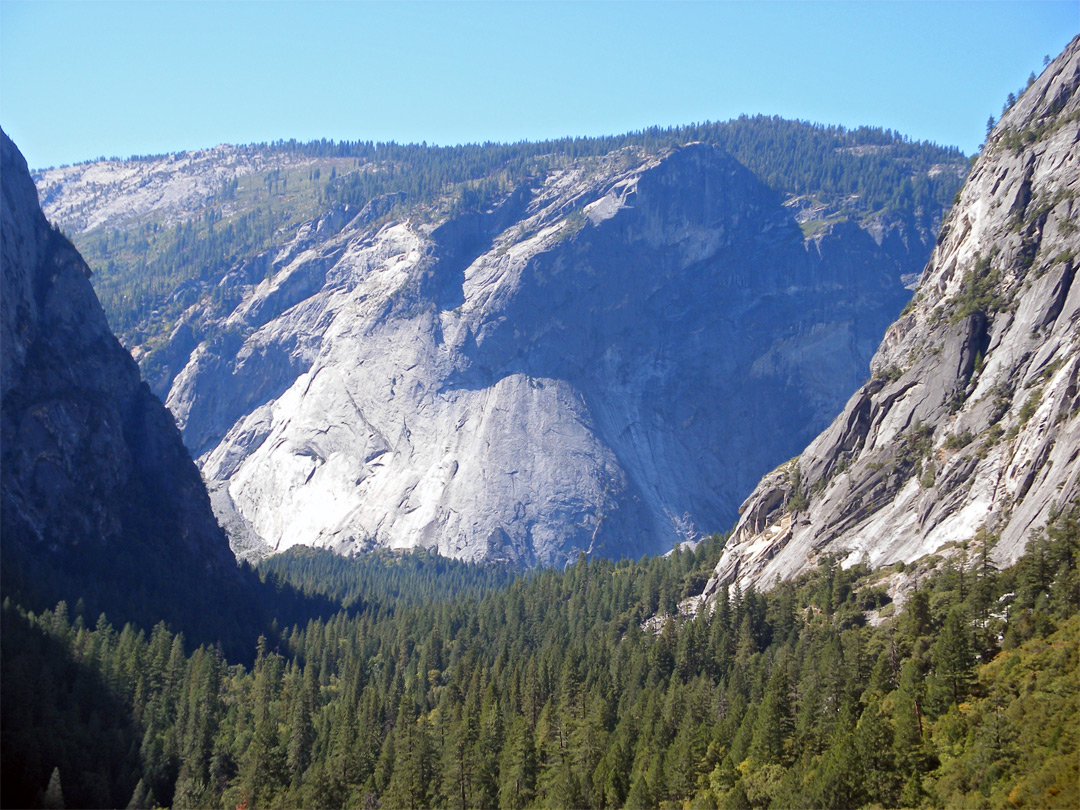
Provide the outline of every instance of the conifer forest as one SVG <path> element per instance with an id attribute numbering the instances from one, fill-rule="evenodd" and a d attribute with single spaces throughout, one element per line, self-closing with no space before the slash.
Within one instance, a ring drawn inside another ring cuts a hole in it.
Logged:
<path id="1" fill-rule="evenodd" d="M 497 568 L 451 562 L 423 552 L 344 559 L 308 549 L 274 557 L 260 569 L 262 584 L 319 596 L 325 612 L 300 623 L 279 625 L 258 638 L 245 661 L 228 659 L 219 645 L 197 645 L 166 627 L 114 626 L 106 615 L 89 616 L 64 603 L 34 614 L 5 599 L 3 607 L 4 805 L 40 806 L 59 790 L 69 807 L 277 807 L 492 808 L 1077 807 L 1078 656 L 1080 652 L 1080 524 L 1075 510 L 1059 517 L 1014 566 L 999 572 L 986 562 L 992 536 L 978 536 L 897 605 L 885 596 L 879 573 L 822 559 L 815 571 L 762 593 L 724 589 L 711 610 L 683 616 L 678 603 L 701 589 L 726 539 L 715 535 L 696 549 L 636 562 L 583 559 L 566 569 L 515 577 Z"/>

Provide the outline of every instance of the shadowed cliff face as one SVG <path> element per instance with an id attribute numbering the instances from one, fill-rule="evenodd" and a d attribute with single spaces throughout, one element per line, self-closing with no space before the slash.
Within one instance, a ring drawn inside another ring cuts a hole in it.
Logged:
<path id="1" fill-rule="evenodd" d="M 427 546 L 456 557 L 554 565 L 584 551 L 616 557 L 666 551 L 674 542 L 732 524 L 738 502 L 763 473 L 804 445 L 862 380 L 880 335 L 909 297 L 900 278 L 912 271 L 914 232 L 898 222 L 867 229 L 840 223 L 805 241 L 791 210 L 742 166 L 716 147 L 694 144 L 652 158 L 632 151 L 580 162 L 512 193 L 493 209 L 429 224 L 419 218 L 381 224 L 364 215 L 335 213 L 301 228 L 295 240 L 256 261 L 258 279 L 208 339 L 195 344 L 182 322 L 163 353 L 188 358 L 168 389 L 167 400 L 211 487 L 215 507 L 240 554 L 304 543 L 348 551 L 376 546 Z"/>
<path id="2" fill-rule="evenodd" d="M 150 604 L 166 606 L 157 617 L 198 630 L 198 620 L 182 619 L 180 599 L 186 571 L 217 588 L 240 582 L 225 536 L 213 516 L 204 487 L 169 413 L 141 380 L 136 364 L 112 335 L 89 281 L 89 269 L 67 239 L 45 222 L 24 159 L 5 134 L 2 138 L 2 328 L 0 352 L 2 530 L 4 588 L 34 606 L 85 595 L 90 609 L 119 594 L 117 621 Z M 177 611 L 168 610 L 170 600 L 177 600 Z"/>
<path id="3" fill-rule="evenodd" d="M 815 565 L 818 555 L 834 554 L 847 564 L 863 561 L 876 565 L 909 560 L 974 539 L 993 544 L 991 555 L 1001 565 L 1017 559 L 1030 538 L 1060 510 L 1080 500 L 1080 393 L 1080 288 L 1074 283 L 1080 246 L 1078 227 L 1080 112 L 1080 37 L 1053 62 L 996 126 L 946 223 L 908 311 L 888 331 L 872 363 L 875 377 L 853 396 L 831 426 L 796 459 L 763 479 L 741 510 L 740 522 L 705 594 L 731 581 L 766 586 L 777 576 L 790 577 Z"/>

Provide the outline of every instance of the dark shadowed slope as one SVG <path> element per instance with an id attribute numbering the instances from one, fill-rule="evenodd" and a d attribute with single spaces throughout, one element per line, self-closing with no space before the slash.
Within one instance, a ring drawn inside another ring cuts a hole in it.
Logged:
<path id="1" fill-rule="evenodd" d="M 0 338 L 0 395 L 2 399 L 2 592 L 32 609 L 81 598 L 92 617 L 104 609 L 114 621 L 135 620 L 148 626 L 162 619 L 202 640 L 238 640 L 243 625 L 253 626 L 259 612 L 251 586 L 255 577 L 238 568 L 212 512 L 204 486 L 169 413 L 141 380 L 136 364 L 112 334 L 89 281 L 90 270 L 69 241 L 45 220 L 23 157 L 5 133 L 2 139 L 2 334 Z"/>

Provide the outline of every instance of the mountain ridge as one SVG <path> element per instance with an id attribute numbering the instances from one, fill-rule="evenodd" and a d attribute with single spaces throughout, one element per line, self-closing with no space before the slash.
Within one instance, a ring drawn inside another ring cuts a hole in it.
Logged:
<path id="1" fill-rule="evenodd" d="M 1076 457 L 1080 442 L 1077 390 L 1077 323 L 1080 294 L 1073 282 L 1080 245 L 1075 226 L 1080 177 L 1075 146 L 1079 139 L 1080 38 L 1075 38 L 998 122 L 945 224 L 909 308 L 888 331 L 872 363 L 875 377 L 855 394 L 833 424 L 798 457 L 764 479 L 743 505 L 734 536 L 705 592 L 708 597 L 729 582 L 767 587 L 776 576 L 790 577 L 829 553 L 849 564 L 863 560 L 877 566 L 910 561 L 952 545 L 957 551 L 974 538 L 1000 566 L 1015 561 L 1034 532 L 1080 495 Z"/>
<path id="2" fill-rule="evenodd" d="M 571 561 L 579 550 L 621 556 L 660 551 L 733 520 L 737 503 L 765 469 L 797 450 L 859 383 L 880 333 L 910 295 L 904 287 L 928 250 L 935 208 L 918 208 L 915 189 L 923 181 L 924 206 L 947 187 L 947 172 L 912 184 L 904 162 L 940 158 L 898 141 L 860 156 L 842 152 L 839 167 L 886 159 L 897 187 L 866 191 L 871 196 L 780 192 L 718 146 L 699 142 L 650 152 L 638 146 L 520 165 L 434 193 L 440 164 L 422 165 L 414 176 L 391 162 L 376 170 L 360 162 L 320 192 L 326 211 L 278 234 L 270 248 L 232 260 L 223 274 L 205 268 L 168 294 L 180 318 L 153 311 L 158 336 L 134 346 L 155 391 L 166 400 L 209 483 L 215 508 L 240 555 L 283 549 L 297 541 L 352 551 L 377 545 L 434 547 L 454 557 L 506 559 L 529 565 Z M 267 176 L 261 197 L 242 186 L 227 191 L 258 205 L 310 201 L 316 169 Z M 209 208 L 202 231 L 177 223 L 169 230 L 200 255 L 231 226 Z M 134 238 L 157 244 L 144 224 L 126 236 L 109 235 L 121 259 Z M 890 194 L 906 200 L 900 216 L 867 209 L 870 199 L 888 200 Z M 776 400 L 770 407 L 749 406 L 752 392 Z M 841 134 L 816 133 L 834 154 Z M 756 123 L 791 137 L 785 122 Z"/>
<path id="3" fill-rule="evenodd" d="M 232 362 L 219 366 L 218 355 L 196 354 L 174 382 L 168 401 L 194 452 L 202 457 L 210 443 L 218 448 L 200 461 L 213 489 L 227 475 L 234 498 L 242 487 L 233 476 L 236 441 L 216 439 L 217 407 L 198 398 L 233 391 L 246 399 L 262 382 L 275 379 L 285 356 L 304 367 L 310 355 L 320 355 L 321 328 L 300 325 L 333 316 L 340 329 L 355 331 L 359 317 L 364 335 L 344 354 L 381 370 L 381 379 L 360 387 L 381 386 L 388 401 L 399 391 L 401 372 L 418 364 L 435 377 L 406 375 L 404 381 L 423 390 L 491 391 L 497 398 L 481 408 L 478 422 L 463 414 L 451 419 L 468 433 L 488 429 L 497 431 L 483 440 L 503 450 L 464 449 L 462 458 L 431 459 L 378 502 L 380 511 L 401 493 L 416 493 L 399 511 L 427 513 L 430 522 L 403 532 L 393 544 L 430 536 L 442 553 L 458 556 L 464 549 L 447 542 L 443 521 L 478 512 L 502 516 L 486 519 L 479 533 L 467 531 L 467 555 L 501 553 L 498 548 L 510 545 L 513 558 L 532 564 L 573 557 L 577 550 L 597 550 L 596 533 L 608 531 L 614 511 L 651 503 L 650 514 L 633 511 L 617 524 L 622 545 L 608 554 L 642 553 L 693 536 L 701 509 L 686 501 L 686 492 L 712 500 L 724 476 L 714 467 L 707 484 L 691 480 L 703 468 L 690 462 L 686 454 L 695 452 L 666 421 L 675 418 L 683 425 L 703 416 L 704 403 L 690 407 L 706 391 L 726 388 L 702 357 L 731 366 L 730 352 L 718 348 L 735 340 L 736 322 L 763 335 L 748 342 L 759 350 L 773 346 L 748 372 L 763 385 L 778 376 L 787 381 L 804 372 L 798 346 L 772 345 L 769 311 L 751 290 L 779 295 L 778 305 L 790 307 L 795 295 L 813 288 L 830 297 L 845 286 L 853 299 L 866 294 L 878 304 L 899 307 L 906 294 L 895 276 L 879 272 L 860 282 L 858 273 L 882 255 L 860 229 L 846 231 L 847 239 L 866 239 L 866 260 L 828 265 L 819 257 L 837 243 L 830 232 L 821 234 L 808 253 L 798 228 L 773 195 L 728 157 L 705 174 L 721 187 L 750 184 L 734 193 L 734 210 L 724 213 L 723 191 L 706 190 L 696 175 L 713 160 L 712 146 L 689 146 L 628 170 L 614 161 L 601 181 L 572 170 L 544 185 L 521 223 L 496 237 L 485 250 L 461 241 L 454 231 L 482 228 L 483 214 L 430 229 L 430 239 L 408 222 L 385 224 L 355 258 L 365 279 L 351 294 L 364 298 L 361 308 L 342 320 L 320 304 L 349 273 L 348 248 L 329 246 L 312 258 L 299 245 L 284 252 L 295 262 L 258 288 L 229 319 L 256 329 Z M 838 330 L 823 312 L 841 307 L 807 299 L 792 314 L 791 324 L 807 323 L 813 341 L 835 346 L 842 360 L 869 349 L 874 326 L 858 326 L 875 318 L 852 299 L 858 317 Z M 387 414 L 375 432 L 382 437 L 361 456 L 413 454 L 410 432 L 418 428 L 411 415 L 405 428 L 390 426 Z M 477 465 L 466 480 L 484 481 L 482 500 L 470 507 L 456 504 L 451 494 L 456 466 L 471 457 Z M 800 409 L 817 408 L 822 418 L 834 401 L 829 398 L 838 371 L 824 365 L 821 379 L 803 385 Z M 264 454 L 261 433 L 266 415 L 252 411 L 255 421 L 234 422 L 242 443 L 256 441 L 255 455 Z M 586 444 L 561 449 L 563 440 L 543 451 L 533 444 L 553 419 L 560 432 Z M 492 480 L 492 470 L 519 468 L 522 459 L 540 481 L 538 491 L 523 479 Z M 705 283 L 709 301 L 730 301 L 728 321 L 716 322 L 701 302 Z M 270 532 L 273 537 L 297 536 L 296 507 Z M 272 509 L 290 484 L 262 489 L 256 500 Z M 356 472 L 349 472 L 335 491 L 335 501 L 348 504 Z M 309 436 L 319 432 L 324 412 L 336 410 L 323 401 L 310 414 Z M 618 397 L 644 397 L 648 388 L 666 404 L 632 406 Z M 655 545 L 633 540 L 642 526 L 650 527 L 649 535 L 671 538 Z M 383 511 L 361 522 L 370 537 L 377 537 Z M 554 558 L 548 537 L 577 537 Z M 368 423 L 384 406 L 369 398 L 360 423 Z M 755 242 L 739 231 L 739 217 L 747 219 L 760 234 Z M 248 472 L 244 480 L 265 482 L 277 475 L 264 467 L 260 473 Z M 369 341 L 387 328 L 397 336 L 384 338 L 377 357 Z M 449 426 L 433 444 L 464 442 Z M 688 361 L 692 378 L 712 382 L 685 390 Z M 738 498 L 738 485 L 722 484 L 728 503 Z M 421 398 L 404 409 L 415 416 L 428 407 Z M 521 512 L 536 508 L 551 510 L 534 522 Z M 496 416 L 504 406 L 516 414 L 508 426 Z M 675 341 L 675 358 L 664 358 L 664 340 Z M 711 224 L 708 206 L 717 206 L 723 225 Z M 653 408 L 665 408 L 674 414 L 656 423 Z M 425 487 L 433 488 L 426 507 L 416 505 Z M 446 361 L 454 366 L 444 384 L 439 366 Z M 626 492 L 620 507 L 603 493 Z M 699 207 L 686 220 L 685 196 Z M 792 413 L 775 416 L 777 433 Z M 316 377 L 327 363 L 316 360 L 310 370 Z M 249 499 L 245 511 L 252 516 L 261 508 Z M 280 313 L 281 321 L 263 324 L 266 315 Z M 355 382 L 349 399 L 363 402 Z M 752 459 L 757 449 L 746 445 L 741 454 Z M 581 324 L 586 330 L 576 337 L 569 324 Z M 523 499 L 512 494 L 521 485 L 529 495 Z M 633 215 L 638 225 L 617 226 Z M 565 525 L 586 524 L 568 535 Z M 239 382 L 239 374 L 256 382 L 251 386 Z M 438 318 L 421 313 L 434 305 Z M 325 267 L 340 264 L 337 277 Z M 453 356 L 440 361 L 442 346 Z M 675 327 L 680 311 L 689 319 Z M 726 403 L 728 420 L 737 405 Z M 693 341 L 692 355 L 687 355 L 686 340 Z M 322 283 L 326 291 L 307 296 Z M 726 170 L 738 179 L 719 179 Z M 502 205 L 514 208 L 513 194 Z M 323 475 L 307 468 L 303 476 Z M 666 492 L 659 502 L 651 492 Z M 296 425 L 294 415 L 280 418 Z M 324 505 L 311 507 L 324 516 Z M 343 368 L 342 356 L 331 364 Z M 584 409 L 574 403 L 580 394 Z"/>
<path id="4" fill-rule="evenodd" d="M 156 156 L 93 161 L 35 172 L 47 216 L 72 235 L 97 272 L 96 284 L 116 331 L 139 358 L 154 327 L 146 322 L 151 310 L 173 305 L 175 280 L 160 276 L 178 272 L 189 282 L 206 282 L 205 263 L 224 265 L 210 273 L 214 284 L 236 259 L 195 250 L 187 231 L 178 243 L 169 229 L 180 223 L 204 240 L 223 225 L 245 233 L 251 216 L 264 219 L 245 249 L 258 254 L 257 244 L 278 229 L 294 229 L 324 208 L 353 206 L 357 210 L 378 199 L 383 201 L 381 214 L 434 204 L 450 190 L 454 205 L 478 208 L 528 178 L 576 161 L 624 151 L 640 156 L 698 140 L 724 147 L 770 186 L 793 200 L 799 221 L 812 230 L 844 217 L 862 218 L 889 210 L 921 212 L 919 228 L 934 236 L 941 212 L 967 169 L 967 160 L 955 149 L 911 141 L 890 130 L 835 127 L 763 116 L 743 117 L 727 122 L 648 130 L 604 138 L 568 138 L 555 141 L 437 147 L 363 142 L 293 142 L 232 146 Z M 155 292 L 132 290 L 125 279 L 124 263 L 139 265 Z M 160 268 L 161 253 L 185 247 L 187 268 Z M 135 304 L 138 323 L 125 313 Z"/>

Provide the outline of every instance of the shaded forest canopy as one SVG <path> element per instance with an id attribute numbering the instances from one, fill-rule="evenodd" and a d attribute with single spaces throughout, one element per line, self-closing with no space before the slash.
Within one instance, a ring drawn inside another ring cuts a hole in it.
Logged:
<path id="1" fill-rule="evenodd" d="M 66 604 L 34 615 L 5 600 L 3 611 L 3 805 L 40 807 L 57 782 L 69 806 L 486 808 L 569 807 L 1076 807 L 1078 799 L 1078 655 L 1080 651 L 1080 531 L 1075 510 L 1056 519 L 1016 565 L 999 572 L 988 561 L 994 537 L 981 533 L 952 556 L 918 561 L 919 587 L 898 607 L 887 597 L 880 573 L 823 558 L 815 571 L 763 593 L 722 590 L 714 610 L 683 616 L 678 602 L 699 591 L 726 539 L 715 536 L 695 550 L 636 562 L 581 559 L 564 571 L 547 570 L 507 583 L 498 571 L 456 563 L 444 569 L 426 555 L 331 560 L 325 551 L 282 556 L 269 566 L 275 577 L 322 596 L 349 600 L 360 582 L 372 601 L 259 639 L 253 668 L 232 664 L 212 644 L 190 649 L 164 625 L 116 627 L 72 612 Z"/>

